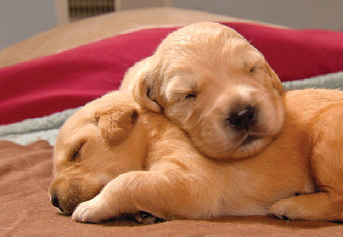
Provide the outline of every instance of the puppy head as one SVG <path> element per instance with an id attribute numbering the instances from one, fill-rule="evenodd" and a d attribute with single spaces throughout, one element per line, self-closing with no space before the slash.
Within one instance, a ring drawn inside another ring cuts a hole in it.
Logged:
<path id="1" fill-rule="evenodd" d="M 123 93 L 117 92 L 113 92 L 86 105 L 68 119 L 62 127 L 58 135 L 55 147 L 54 158 L 54 178 L 50 186 L 49 192 L 52 204 L 57 207 L 65 214 L 71 214 L 79 203 L 90 199 L 97 195 L 105 185 L 120 174 L 133 170 L 138 170 L 142 169 L 145 152 L 145 140 L 142 136 L 146 133 L 139 123 L 138 108 L 136 104 L 131 97 Z"/>
<path id="2" fill-rule="evenodd" d="M 154 55 L 144 61 L 140 68 L 133 92 L 135 98 L 141 105 L 154 111 L 162 113 L 188 133 L 196 147 L 206 155 L 215 159 L 244 158 L 255 154 L 262 150 L 279 132 L 283 125 L 283 106 L 281 98 L 283 93 L 283 87 L 277 75 L 270 67 L 261 53 L 246 41 L 242 36 L 232 29 L 216 23 L 196 23 L 180 29 L 169 35 L 161 44 Z"/>

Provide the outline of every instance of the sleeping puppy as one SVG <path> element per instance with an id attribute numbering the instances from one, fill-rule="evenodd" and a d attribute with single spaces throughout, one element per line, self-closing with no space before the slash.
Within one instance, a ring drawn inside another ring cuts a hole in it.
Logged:
<path id="1" fill-rule="evenodd" d="M 207 156 L 216 159 L 236 159 L 255 155 L 271 142 L 280 131 L 283 125 L 284 115 L 283 103 L 280 97 L 283 93 L 283 88 L 278 77 L 265 60 L 263 55 L 234 30 L 216 23 L 196 23 L 180 29 L 170 34 L 160 45 L 154 55 L 138 63 L 140 67 L 134 67 L 128 72 L 129 76 L 124 79 L 123 86 L 127 89 L 129 84 L 136 100 L 144 107 L 156 112 L 161 113 L 188 133 L 197 148 Z"/>
<path id="2" fill-rule="evenodd" d="M 141 141 L 137 138 L 133 136 L 129 137 L 131 127 L 137 116 L 137 107 L 136 103 L 123 94 L 118 92 L 113 92 L 89 103 L 79 110 L 67 120 L 60 130 L 56 142 L 54 149 L 54 178 L 50 186 L 49 192 L 52 204 L 57 207 L 65 214 L 71 214 L 79 203 L 90 199 L 97 195 L 106 184 L 122 173 L 132 170 L 139 170 L 143 168 L 143 159 L 146 152 L 143 144 L 145 140 Z M 135 136 L 139 136 L 138 132 Z"/>
<path id="3" fill-rule="evenodd" d="M 237 203 L 236 210 L 230 209 L 226 214 L 264 214 L 258 203 L 273 199 L 276 203 L 270 206 L 269 212 L 280 218 L 310 220 L 328 220 L 343 221 L 343 92 L 334 90 L 311 89 L 285 92 L 277 75 L 270 67 L 261 53 L 247 42 L 242 36 L 232 29 L 216 23 L 196 23 L 180 29 L 169 35 L 160 45 L 154 55 L 140 62 L 140 70 L 135 70 L 135 77 L 130 87 L 137 102 L 142 106 L 155 112 L 163 114 L 171 121 L 185 131 L 196 148 L 208 158 L 229 162 L 234 168 L 226 175 L 236 177 L 226 184 L 227 193 L 222 200 L 230 200 L 235 204 L 237 196 L 241 197 L 244 203 Z M 243 212 L 237 210 L 240 205 L 250 205 L 250 209 Z"/>
<path id="4" fill-rule="evenodd" d="M 186 218 L 193 219 L 201 219 L 231 215 L 266 215 L 270 212 L 279 216 L 292 217 L 301 213 L 303 219 L 328 220 L 342 220 L 342 207 L 339 196 L 327 196 L 335 199 L 327 199 L 326 203 L 321 203 L 321 198 L 331 193 L 316 193 L 318 203 L 307 203 L 305 195 L 297 196 L 297 194 L 313 193 L 322 187 L 316 185 L 312 171 L 308 169 L 309 161 L 302 159 L 306 142 L 299 144 L 297 140 L 302 139 L 307 128 L 303 127 L 300 134 L 298 130 L 285 132 L 261 153 L 255 157 L 227 162 L 207 158 L 196 149 L 185 133 L 161 114 L 142 109 L 137 105 L 130 94 L 118 90 L 86 105 L 65 122 L 57 138 L 54 155 L 54 177 L 49 190 L 52 204 L 67 214 L 72 214 L 72 219 L 76 221 L 96 223 L 114 218 L 126 213 L 149 213 L 156 217 L 166 220 Z M 297 207 L 296 212 L 279 212 L 287 209 L 281 209 L 297 202 L 302 196 L 304 206 Z M 334 169 L 326 178 L 330 179 L 335 173 Z M 278 152 L 271 146 L 283 147 Z M 293 155 L 289 155 L 290 149 L 294 149 Z M 291 128 L 296 124 L 290 123 Z"/>
<path id="5" fill-rule="evenodd" d="M 163 115 L 140 109 L 131 94 L 120 91 L 116 91 L 86 105 L 67 120 L 58 134 L 54 154 L 54 178 L 50 186 L 49 193 L 52 204 L 66 214 L 72 214 L 72 220 L 95 223 L 113 218 L 126 213 L 149 213 L 156 217 L 168 220 L 178 218 L 208 218 L 232 214 L 266 214 L 269 206 L 278 199 L 284 197 L 285 193 L 281 192 L 255 203 L 255 195 L 251 195 L 250 185 L 246 186 L 250 174 L 236 177 L 244 171 L 236 170 L 235 165 L 227 164 L 207 159 L 195 149 L 185 133 L 176 126 L 168 121 Z M 250 190 L 246 194 L 245 189 Z M 287 196 L 292 194 L 287 192 Z"/>

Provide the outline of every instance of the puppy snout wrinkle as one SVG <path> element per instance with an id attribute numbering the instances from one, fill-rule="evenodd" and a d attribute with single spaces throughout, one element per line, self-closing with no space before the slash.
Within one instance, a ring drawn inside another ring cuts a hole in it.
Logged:
<path id="1" fill-rule="evenodd" d="M 252 126 L 253 126 L 256 120 L 256 111 L 255 107 L 251 106 L 247 106 L 247 107 L 241 110 L 235 112 L 231 112 L 227 120 L 231 126 L 239 130 L 247 130 Z"/>

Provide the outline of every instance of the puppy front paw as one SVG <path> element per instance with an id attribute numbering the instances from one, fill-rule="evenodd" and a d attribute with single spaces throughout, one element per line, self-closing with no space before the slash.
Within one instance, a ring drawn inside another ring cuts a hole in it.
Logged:
<path id="1" fill-rule="evenodd" d="M 289 199 L 284 199 L 273 204 L 269 209 L 269 213 L 280 219 L 285 220 L 297 220 L 302 219 L 302 208 L 297 205 L 297 202 L 291 198 L 287 198 Z"/>
<path id="2" fill-rule="evenodd" d="M 76 208 L 72 215 L 72 220 L 75 221 L 87 223 L 98 223 L 102 221 L 107 220 L 113 217 L 115 217 L 114 216 L 109 209 L 109 208 L 96 198 L 94 198 L 90 200 L 79 204 Z"/>

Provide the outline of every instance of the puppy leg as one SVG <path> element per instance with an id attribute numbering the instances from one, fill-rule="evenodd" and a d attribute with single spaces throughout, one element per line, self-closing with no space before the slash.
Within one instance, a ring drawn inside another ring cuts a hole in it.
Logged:
<path id="1" fill-rule="evenodd" d="M 271 213 L 280 218 L 311 220 L 322 220 L 343 221 L 343 137 L 343 107 L 339 106 L 334 106 L 320 116 L 314 127 L 314 144 L 310 161 L 312 172 L 318 188 L 318 193 L 293 197 L 279 201 L 270 208 Z"/>
<path id="2" fill-rule="evenodd" d="M 277 217 L 281 219 L 300 220 L 322 220 L 339 221 L 343 221 L 342 215 L 343 204 L 342 199 L 335 194 L 324 192 L 318 192 L 318 193 L 296 196 L 286 199 L 284 199 L 274 204 L 269 210 L 270 213 Z"/>
<path id="3" fill-rule="evenodd" d="M 139 211 L 144 211 L 162 219 L 185 218 L 205 218 L 214 215 L 215 211 L 219 211 L 221 207 L 215 205 L 220 203 L 218 196 L 216 201 L 214 198 L 213 182 L 208 182 L 204 179 L 200 177 L 201 175 L 179 169 L 166 169 L 161 171 L 134 171 L 123 174 L 119 176 L 106 185 L 99 195 L 88 201 L 79 204 L 71 217 L 75 221 L 96 223 L 116 217 L 124 213 L 135 213 Z"/>

